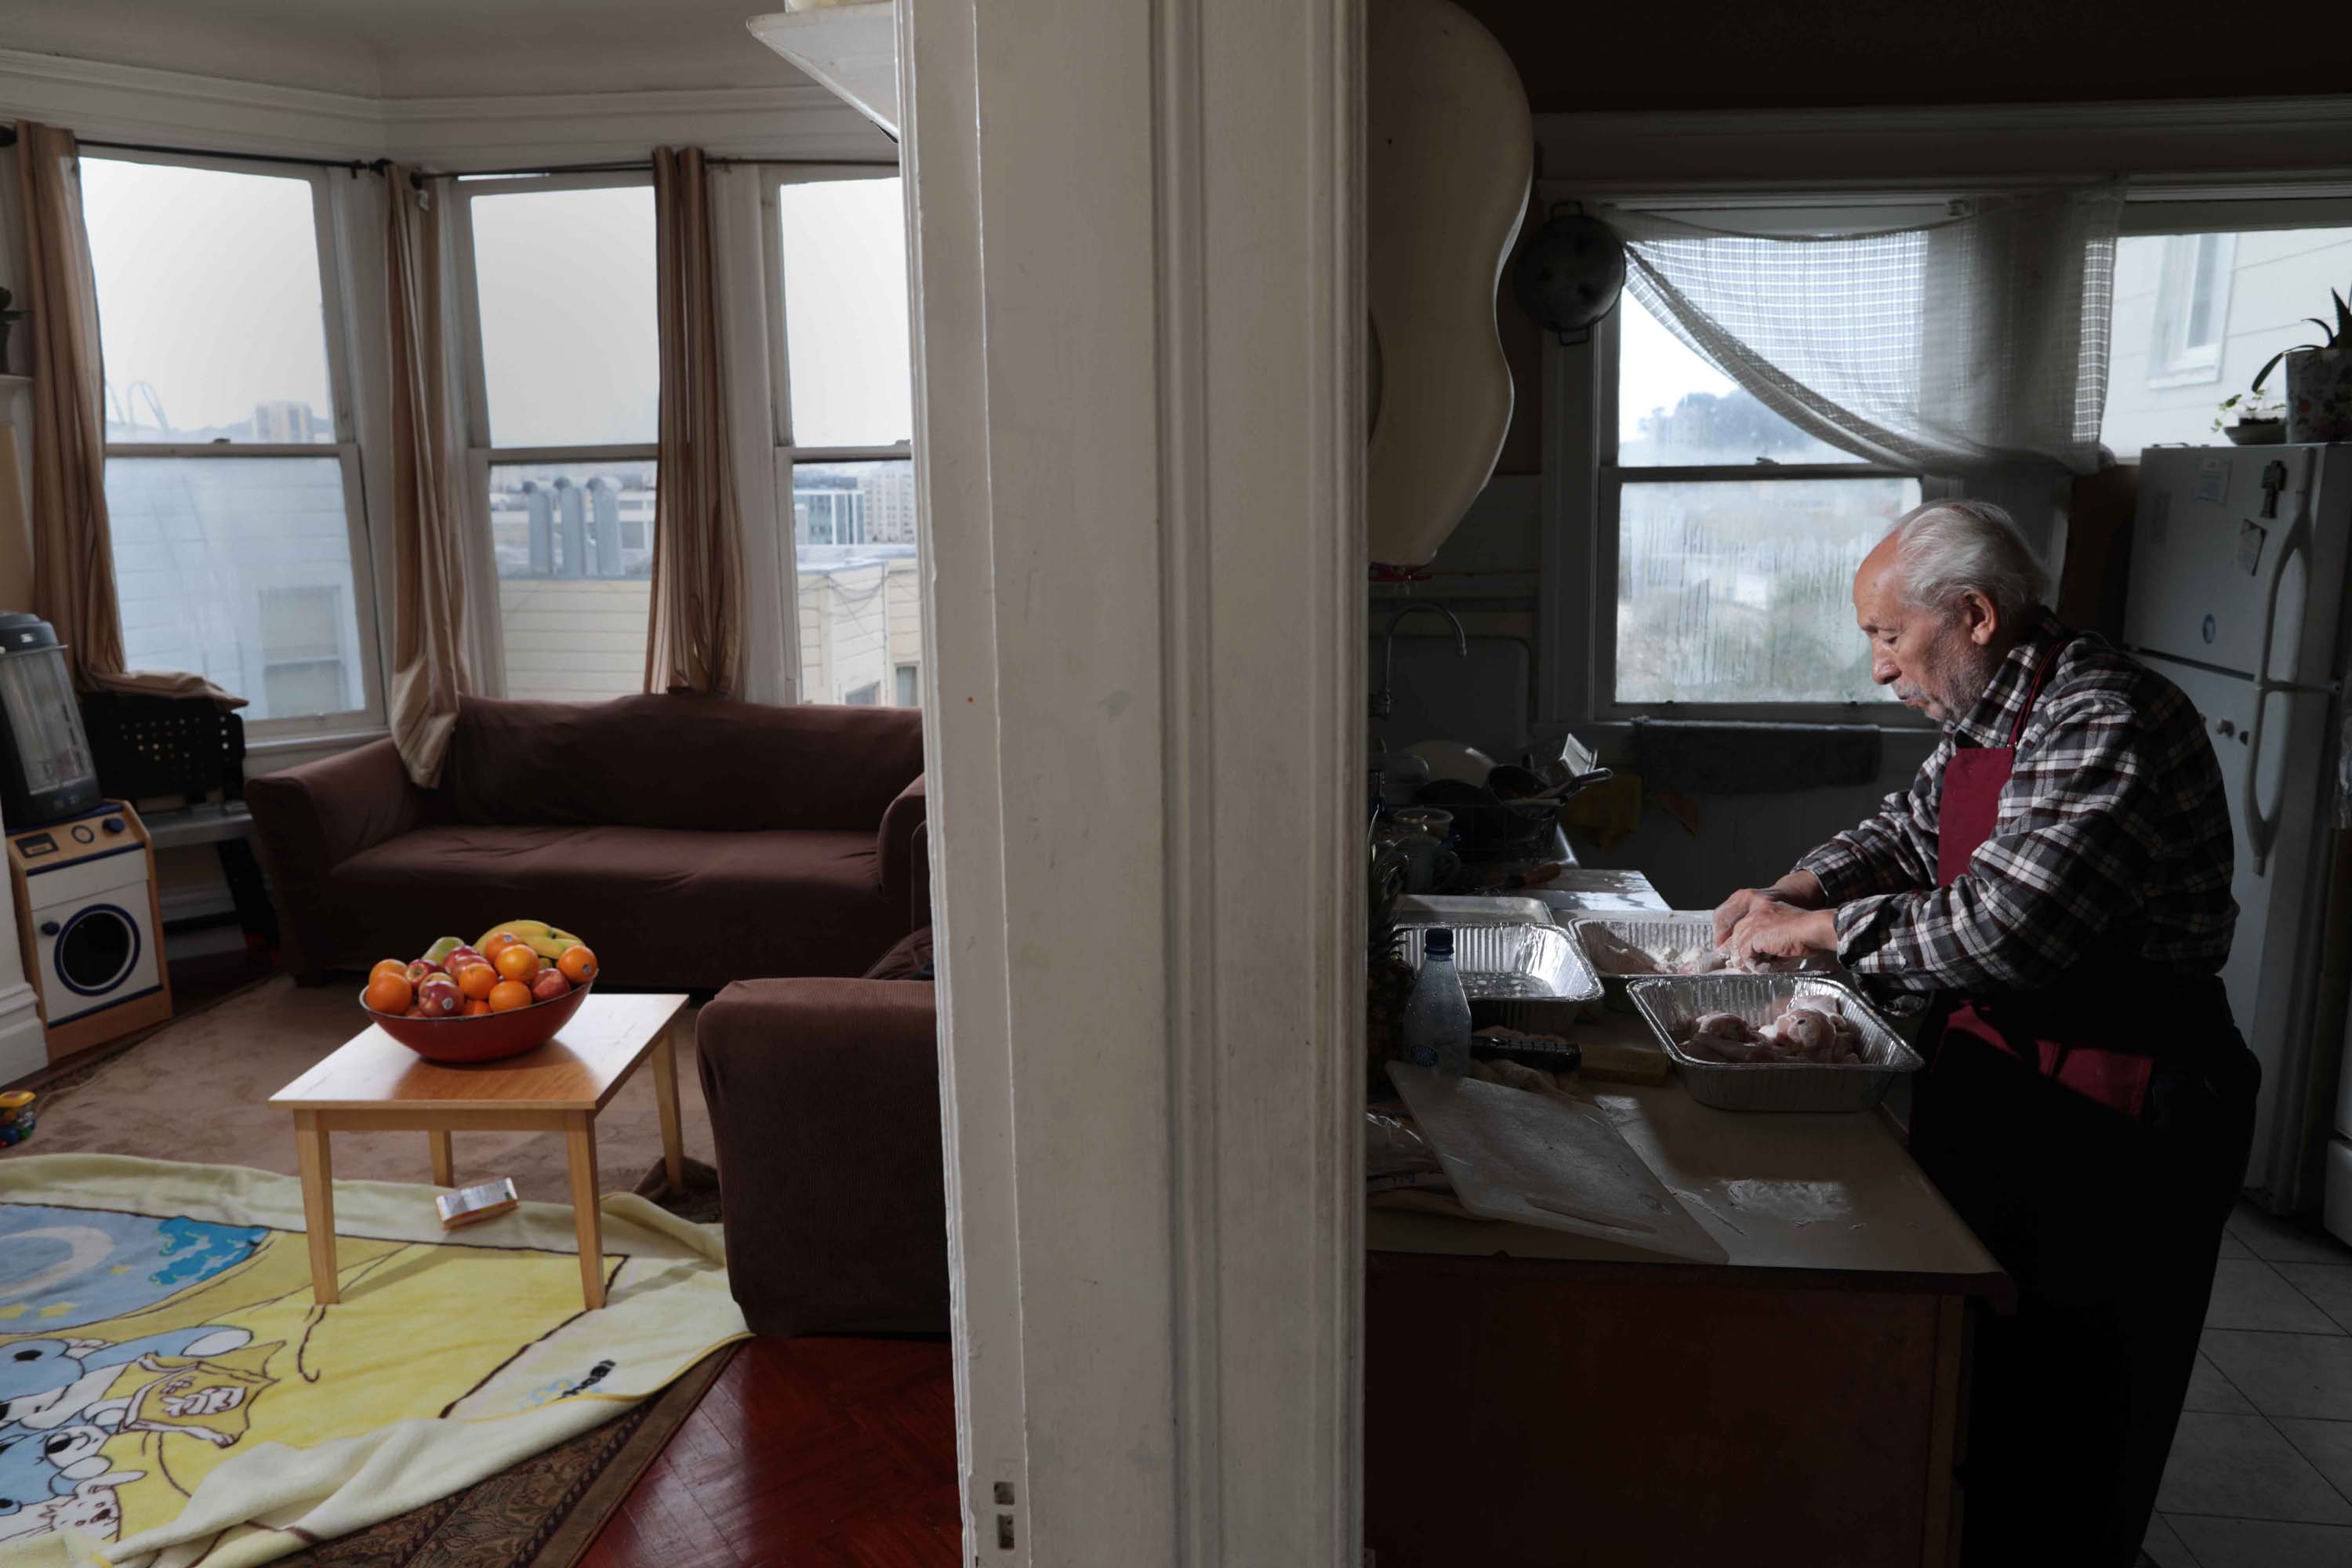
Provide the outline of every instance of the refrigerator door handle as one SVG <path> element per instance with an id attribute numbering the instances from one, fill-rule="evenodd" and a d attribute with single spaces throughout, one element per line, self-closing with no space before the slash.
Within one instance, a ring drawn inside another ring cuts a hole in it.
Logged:
<path id="1" fill-rule="evenodd" d="M 2311 531 L 2312 453 L 2307 449 L 2301 455 L 2303 470 L 2295 513 L 2275 558 L 2270 579 L 2253 686 L 2254 717 L 2247 752 L 2242 795 L 2246 834 L 2257 876 L 2263 873 L 2278 834 L 2283 812 L 2265 813 L 2259 797 L 2258 771 L 2263 752 L 2269 696 L 2275 692 L 2297 689 L 2297 682 L 2271 680 L 2270 672 L 2280 595 L 2289 561 L 2299 552 L 2307 553 Z"/>

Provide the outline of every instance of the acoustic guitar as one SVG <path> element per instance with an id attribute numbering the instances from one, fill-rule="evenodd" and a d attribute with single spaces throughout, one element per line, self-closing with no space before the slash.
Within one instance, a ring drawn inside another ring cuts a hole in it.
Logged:
<path id="1" fill-rule="evenodd" d="M 1516 68 L 1494 37 L 1451 0 L 1370 0 L 1368 10 L 1368 264 L 1372 417 L 1368 459 L 1370 557 L 1384 566 L 1419 566 L 1432 559 L 1490 477 L 1510 422 L 1514 389 L 1498 338 L 1496 306 L 1499 277 L 1524 219 L 1532 177 L 1533 128 L 1528 99 Z"/>

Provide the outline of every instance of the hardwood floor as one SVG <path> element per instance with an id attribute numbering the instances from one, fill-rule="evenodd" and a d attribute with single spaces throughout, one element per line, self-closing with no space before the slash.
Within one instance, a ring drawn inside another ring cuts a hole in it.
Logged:
<path id="1" fill-rule="evenodd" d="M 838 1564 L 872 1568 L 951 1568 L 960 1561 L 952 1373 L 946 1340 L 814 1338 L 748 1341 L 606 1525 L 577 1568 L 780 1568 Z"/>

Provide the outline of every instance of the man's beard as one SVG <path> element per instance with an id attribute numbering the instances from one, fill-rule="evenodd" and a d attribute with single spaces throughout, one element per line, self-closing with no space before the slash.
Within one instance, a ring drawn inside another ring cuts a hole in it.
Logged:
<path id="1" fill-rule="evenodd" d="M 1971 642 L 1961 640 L 1953 654 L 1927 661 L 1921 684 L 1899 683 L 1894 688 L 1898 700 L 1924 704 L 1928 716 L 1943 722 L 1956 722 L 1971 710 L 1983 696 L 2000 663 L 2000 657 Z"/>

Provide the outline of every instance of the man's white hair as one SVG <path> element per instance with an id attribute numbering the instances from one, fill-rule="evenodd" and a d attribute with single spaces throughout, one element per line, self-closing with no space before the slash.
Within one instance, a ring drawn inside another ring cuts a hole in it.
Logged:
<path id="1" fill-rule="evenodd" d="M 2042 568 L 2017 525 L 2003 509 L 1988 501 L 1935 500 L 1912 509 L 1898 519 L 1888 535 L 1896 540 L 1895 559 L 1906 599 L 1915 605 L 1940 613 L 1951 612 L 1968 591 L 1982 594 L 2005 620 L 2044 602 L 2048 584 Z"/>

